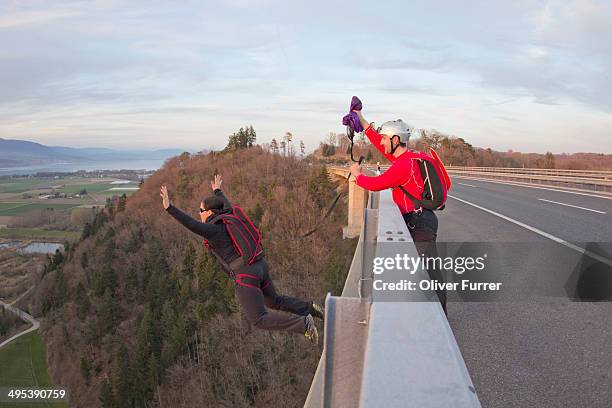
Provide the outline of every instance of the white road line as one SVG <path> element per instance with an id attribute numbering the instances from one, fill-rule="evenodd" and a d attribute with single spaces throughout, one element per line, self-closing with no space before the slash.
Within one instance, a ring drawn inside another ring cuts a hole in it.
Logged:
<path id="1" fill-rule="evenodd" d="M 476 187 L 475 185 L 464 183 L 458 183 L 458 184 L 470 187 Z"/>
<path id="2" fill-rule="evenodd" d="M 602 214 L 606 214 L 606 212 L 592 209 L 578 206 L 573 205 L 559 202 L 554 201 L 540 198 L 537 200 L 542 201 L 557 204 L 566 206 L 580 209 L 594 212 Z"/>
<path id="3" fill-rule="evenodd" d="M 538 189 L 560 192 L 573 194 L 587 196 L 612 200 L 612 196 L 600 195 L 581 192 L 569 190 L 557 189 L 549 187 L 542 187 L 519 182 L 502 181 L 491 179 L 473 177 L 457 176 L 453 176 L 451 173 L 451 180 L 454 178 L 482 181 L 487 182 L 499 184 L 518 186 L 522 187 Z"/>
<path id="4" fill-rule="evenodd" d="M 456 200 L 484 211 L 524 228 L 542 236 L 576 251 L 608 265 L 612 267 L 612 260 L 604 257 L 573 244 L 553 235 L 536 228 L 494 211 L 451 195 L 447 196 Z"/>

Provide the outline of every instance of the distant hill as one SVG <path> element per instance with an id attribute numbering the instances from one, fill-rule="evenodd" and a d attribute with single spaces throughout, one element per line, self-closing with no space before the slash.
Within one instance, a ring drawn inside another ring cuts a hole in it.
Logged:
<path id="1" fill-rule="evenodd" d="M 548 152 L 544 154 L 513 151 L 497 151 L 490 148 L 475 147 L 462 138 L 441 133 L 435 130 L 421 130 L 421 136 L 410 140 L 409 147 L 414 150 L 427 151 L 431 148 L 435 150 L 446 165 L 459 166 L 528 168 L 550 168 L 570 170 L 612 170 L 612 154 L 596 153 L 569 153 L 555 154 Z M 350 144 L 347 137 L 333 133 L 307 158 L 316 163 L 341 164 L 349 163 Z M 354 151 L 354 157 L 364 156 L 366 163 L 387 162 L 380 152 L 370 143 L 364 139 L 355 142 Z"/>
<path id="2" fill-rule="evenodd" d="M 105 148 L 75 148 L 59 146 L 48 146 L 34 142 L 22 140 L 4 139 L 0 138 L 0 167 L 6 168 L 46 164 L 63 163 L 73 163 L 97 161 L 140 160 L 147 160 L 164 159 L 181 154 L 186 150 L 178 149 L 138 150 L 117 150 Z"/>

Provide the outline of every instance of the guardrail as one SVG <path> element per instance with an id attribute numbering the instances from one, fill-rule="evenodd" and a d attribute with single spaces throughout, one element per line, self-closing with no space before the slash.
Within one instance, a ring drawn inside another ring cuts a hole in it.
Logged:
<path id="1" fill-rule="evenodd" d="M 472 382 L 449 325 L 438 301 L 426 301 L 435 297 L 435 293 L 426 291 L 407 293 L 405 298 L 398 301 L 381 301 L 371 290 L 373 258 L 377 256 L 395 256 L 398 244 L 406 246 L 406 252 L 416 256 L 416 249 L 389 190 L 370 194 L 358 243 L 341 297 L 327 296 L 326 303 L 325 336 L 324 349 L 305 404 L 306 408 L 371 407 L 386 407 L 390 408 L 411 406 L 420 407 L 481 407 Z M 427 272 L 421 269 L 415 276 L 419 279 L 428 279 Z"/>
<path id="2" fill-rule="evenodd" d="M 552 175 L 556 176 L 575 177 L 584 177 L 608 180 L 612 180 L 612 171 L 602 170 L 581 170 L 559 169 L 526 168 L 485 167 L 463 166 L 446 166 L 447 170 L 489 172 L 500 173 L 523 174 Z"/>
<path id="3" fill-rule="evenodd" d="M 476 178 L 499 180 L 534 185 L 552 186 L 572 191 L 595 192 L 606 194 L 612 194 L 612 172 L 608 171 L 590 171 L 576 170 L 505 168 L 475 167 L 468 167 L 448 166 L 447 169 L 451 176 L 460 176 L 468 178 Z"/>

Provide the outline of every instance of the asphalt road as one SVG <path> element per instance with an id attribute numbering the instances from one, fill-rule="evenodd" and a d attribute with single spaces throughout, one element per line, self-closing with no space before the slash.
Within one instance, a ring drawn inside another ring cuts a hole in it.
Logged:
<path id="1" fill-rule="evenodd" d="M 534 188 L 522 187 L 453 177 L 454 185 L 446 209 L 438 213 L 440 224 L 437 240 L 452 242 L 485 242 L 498 247 L 496 256 L 503 258 L 496 273 L 499 279 L 508 283 L 511 290 L 499 299 L 486 302 L 467 302 L 450 296 L 449 319 L 483 407 L 612 407 L 612 302 L 592 302 L 578 301 L 575 296 L 577 282 L 588 280 L 593 269 L 599 264 L 609 276 L 610 270 L 604 261 L 612 259 L 612 199 Z M 518 262 L 516 252 L 523 252 Z M 601 257 L 598 261 L 588 254 Z M 597 269 L 600 278 L 603 269 Z M 580 252 L 586 247 L 587 255 Z"/>

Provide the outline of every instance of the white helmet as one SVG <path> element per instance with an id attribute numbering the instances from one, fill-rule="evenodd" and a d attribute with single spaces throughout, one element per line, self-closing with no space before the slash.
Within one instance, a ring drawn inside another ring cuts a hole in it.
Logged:
<path id="1" fill-rule="evenodd" d="M 399 137 L 400 142 L 404 143 L 408 143 L 409 140 L 415 129 L 411 126 L 407 124 L 400 119 L 392 121 L 388 121 L 382 124 L 377 130 L 378 134 L 383 134 L 392 137 L 396 135 Z"/>

